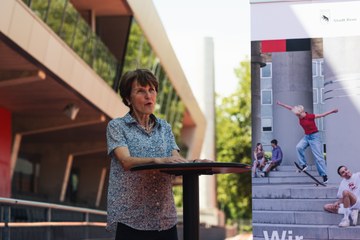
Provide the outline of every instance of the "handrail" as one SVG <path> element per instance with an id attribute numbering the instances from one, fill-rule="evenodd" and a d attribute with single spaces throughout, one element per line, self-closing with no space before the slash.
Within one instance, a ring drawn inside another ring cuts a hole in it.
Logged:
<path id="1" fill-rule="evenodd" d="M 77 226 L 82 227 L 106 227 L 106 221 L 90 221 L 90 214 L 105 216 L 107 215 L 106 211 L 77 207 L 63 205 L 50 203 L 39 202 L 24 200 L 10 198 L 6 198 L 0 197 L 0 205 L 1 209 L 0 213 L 0 234 L 3 240 L 10 240 L 10 228 L 29 227 L 73 227 Z M 41 208 L 45 210 L 46 216 L 43 221 L 31 221 L 23 222 L 11 221 L 11 208 L 14 207 L 30 207 Z M 82 220 L 68 221 L 70 220 L 62 221 L 53 221 L 52 210 L 56 210 L 73 212 L 77 212 L 83 214 Z M 48 237 L 46 238 L 49 240 L 51 239 L 50 228 L 46 229 Z M 84 235 L 88 236 L 89 232 L 90 231 L 86 230 Z"/>
<path id="2" fill-rule="evenodd" d="M 103 222 L 12 222 L 4 223 L 0 222 L 0 227 L 46 227 L 51 227 L 58 226 L 67 227 L 72 226 L 70 227 L 79 226 L 88 226 L 105 227 L 107 223 Z"/>
<path id="3" fill-rule="evenodd" d="M 39 202 L 24 200 L 8 198 L 4 198 L 0 197 L 0 204 L 2 203 L 14 205 L 30 206 L 35 207 L 49 208 L 54 209 L 72 211 L 87 213 L 93 214 L 106 215 L 106 211 L 104 211 L 92 209 L 78 207 L 68 206 L 57 204 L 53 204 L 49 203 Z"/>

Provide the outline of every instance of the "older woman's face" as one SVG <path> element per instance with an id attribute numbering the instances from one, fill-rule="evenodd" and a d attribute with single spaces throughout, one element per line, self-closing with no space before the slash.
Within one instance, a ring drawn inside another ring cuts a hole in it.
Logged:
<path id="1" fill-rule="evenodd" d="M 132 84 L 132 88 L 130 96 L 130 102 L 132 106 L 133 111 L 134 111 L 139 114 L 148 115 L 154 112 L 156 101 L 157 94 L 156 90 L 154 86 L 146 85 L 148 86 L 142 86 L 136 81 L 135 80 Z"/>

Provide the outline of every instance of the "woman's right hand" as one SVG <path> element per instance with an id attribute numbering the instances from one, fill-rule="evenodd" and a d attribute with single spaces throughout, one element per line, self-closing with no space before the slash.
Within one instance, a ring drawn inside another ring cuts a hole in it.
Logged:
<path id="1" fill-rule="evenodd" d="M 163 158 L 157 158 L 155 159 L 155 163 L 159 164 L 166 163 L 184 163 L 189 161 L 180 156 L 175 156 L 177 155 Z"/>

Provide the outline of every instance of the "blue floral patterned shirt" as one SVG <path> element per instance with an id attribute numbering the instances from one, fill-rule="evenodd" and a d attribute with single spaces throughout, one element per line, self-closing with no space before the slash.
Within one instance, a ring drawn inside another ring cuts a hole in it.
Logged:
<path id="1" fill-rule="evenodd" d="M 139 172 L 125 171 L 113 153 L 114 149 L 118 147 L 128 147 L 131 156 L 136 157 L 167 157 L 171 156 L 173 150 L 179 150 L 174 138 L 171 127 L 165 120 L 159 119 L 152 115 L 155 120 L 155 124 L 150 134 L 141 128 L 133 117 L 128 112 L 124 117 L 111 120 L 108 124 L 106 135 L 107 139 L 108 153 L 111 158 L 107 203 L 108 220 L 107 229 L 111 231 L 115 231 L 118 221 L 137 230 L 166 230 L 176 225 L 177 221 L 176 210 L 172 190 L 172 182 L 173 176 L 168 174 L 156 172 Z"/>

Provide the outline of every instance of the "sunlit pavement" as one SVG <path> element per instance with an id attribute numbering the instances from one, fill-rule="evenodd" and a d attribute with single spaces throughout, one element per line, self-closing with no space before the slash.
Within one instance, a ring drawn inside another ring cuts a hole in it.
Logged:
<path id="1" fill-rule="evenodd" d="M 252 233 L 243 233 L 245 234 L 241 234 L 234 237 L 224 239 L 227 240 L 252 240 L 253 238 Z"/>

